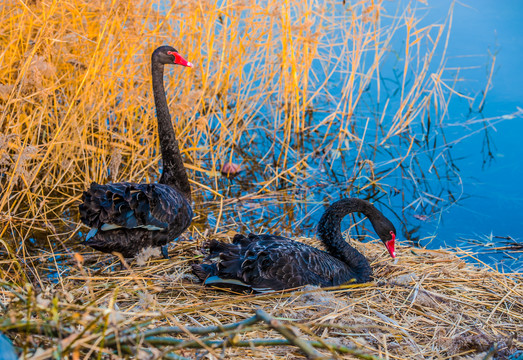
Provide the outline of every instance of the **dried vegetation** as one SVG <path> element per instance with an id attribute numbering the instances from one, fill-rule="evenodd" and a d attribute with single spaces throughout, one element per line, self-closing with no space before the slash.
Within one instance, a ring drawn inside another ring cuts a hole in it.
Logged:
<path id="1" fill-rule="evenodd" d="M 475 267 L 458 258 L 468 254 L 400 247 L 398 261 L 392 264 L 384 250 L 374 242 L 354 244 L 370 259 L 375 270 L 375 282 L 363 285 L 350 285 L 329 289 L 311 287 L 266 295 L 242 294 L 201 287 L 189 273 L 189 264 L 200 256 L 193 243 L 184 242 L 171 251 L 172 260 L 142 259 L 143 267 L 133 262 L 128 270 L 118 271 L 119 266 L 104 255 L 90 254 L 56 258 L 50 255 L 33 258 L 31 268 L 39 270 L 40 280 L 20 287 L 14 284 L 23 282 L 16 276 L 30 267 L 11 261 L 9 284 L 3 283 L 0 295 L 6 307 L 0 329 L 7 332 L 24 350 L 24 354 L 41 360 L 59 354 L 64 358 L 88 358 L 100 355 L 116 354 L 116 358 L 137 354 L 140 359 L 164 358 L 298 358 L 305 355 L 309 358 L 414 359 L 426 358 L 437 359 L 507 358 L 523 347 L 523 292 L 521 288 L 522 275 L 500 273 L 492 269 Z M 57 282 L 49 282 L 48 274 L 57 274 Z"/>
<path id="2" fill-rule="evenodd" d="M 177 1 L 172 4 L 113 0 L 25 1 L 0 0 L 0 314 L 0 327 L 28 357 L 82 359 L 97 358 L 295 358 L 299 356 L 353 358 L 447 358 L 474 355 L 506 357 L 523 346 L 523 298 L 520 275 L 470 266 L 450 252 L 401 247 L 397 263 L 392 263 L 374 243 L 356 243 L 373 262 L 377 277 L 374 283 L 337 289 L 310 289 L 258 296 L 208 290 L 192 282 L 188 264 L 201 258 L 200 242 L 211 237 L 230 238 L 233 230 L 264 231 L 276 225 L 289 234 L 310 228 L 323 203 L 351 194 L 390 204 L 390 197 L 399 194 L 406 208 L 422 208 L 455 202 L 461 183 L 436 129 L 445 121 L 448 100 L 459 95 L 451 89 L 457 78 L 445 79 L 444 59 L 435 59 L 436 48 L 444 45 L 447 23 L 421 27 L 410 6 L 392 18 L 377 0 L 344 4 L 340 1 Z M 171 261 L 154 259 L 154 251 L 144 254 L 121 272 L 110 255 L 97 254 L 77 245 L 81 228 L 76 214 L 81 192 L 92 181 L 156 181 L 159 159 L 148 59 L 156 45 L 171 44 L 198 67 L 193 71 L 172 70 L 168 75 L 168 98 L 193 188 L 197 216 L 184 241 L 171 248 Z M 225 164 L 241 165 L 240 181 L 219 176 Z M 394 77 L 380 67 L 387 58 L 397 56 Z M 403 50 L 390 49 L 394 36 L 405 38 Z M 435 182 L 448 184 L 435 190 Z M 422 166 L 424 156 L 431 166 Z"/>

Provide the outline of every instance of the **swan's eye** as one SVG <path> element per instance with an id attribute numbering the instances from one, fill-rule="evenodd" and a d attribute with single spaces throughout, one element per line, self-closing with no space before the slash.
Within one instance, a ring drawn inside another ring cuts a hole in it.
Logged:
<path id="1" fill-rule="evenodd" d="M 177 53 L 172 51 L 168 51 L 167 54 L 174 56 L 174 64 L 177 64 L 188 67 L 193 67 L 193 64 L 184 59 L 182 56 Z"/>
<path id="2" fill-rule="evenodd" d="M 172 62 L 177 63 L 177 55 L 178 55 L 177 53 L 172 51 L 168 51 L 167 53 L 168 55 L 172 55 L 174 57 L 174 61 Z"/>
<path id="3" fill-rule="evenodd" d="M 395 236 L 396 237 L 394 232 L 392 231 L 390 231 L 390 234 L 392 238 L 392 240 L 395 240 Z"/>

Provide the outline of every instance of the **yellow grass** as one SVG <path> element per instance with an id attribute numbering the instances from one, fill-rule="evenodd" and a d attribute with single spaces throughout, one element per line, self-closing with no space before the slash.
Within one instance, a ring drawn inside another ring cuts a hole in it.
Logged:
<path id="1" fill-rule="evenodd" d="M 313 1 L 225 1 L 220 6 L 211 1 L 176 2 L 165 6 L 150 2 L 72 1 L 3 2 L 1 7 L 0 128 L 0 164 L 2 168 L 0 204 L 0 236 L 26 241 L 32 231 L 52 232 L 77 229 L 76 207 L 81 193 L 91 182 L 128 181 L 148 182 L 157 180 L 159 158 L 148 60 L 153 49 L 160 44 L 171 44 L 196 65 L 195 70 L 171 69 L 167 76 L 169 101 L 183 153 L 194 185 L 197 212 L 203 201 L 227 195 L 227 185 L 217 177 L 220 163 L 243 158 L 258 176 L 252 183 L 252 192 L 259 194 L 295 184 L 299 178 L 310 176 L 308 169 L 320 150 L 327 151 L 322 161 L 332 162 L 349 148 L 364 153 L 363 145 L 401 140 L 415 117 L 432 110 L 428 103 L 441 96 L 441 66 L 437 75 L 428 71 L 434 53 L 415 59 L 422 41 L 430 44 L 429 49 L 435 49 L 446 26 L 438 25 L 417 29 L 414 15 L 401 14 L 386 28 L 380 28 L 382 12 L 380 3 L 361 1 L 345 8 L 336 3 L 317 4 Z M 410 41 L 403 54 L 404 78 L 414 75 L 415 81 L 410 87 L 402 86 L 401 106 L 396 109 L 386 106 L 377 122 L 359 124 L 353 114 L 368 86 L 379 86 L 380 64 L 387 54 L 392 36 L 403 36 Z M 389 190 L 378 187 L 382 177 L 376 176 L 371 154 L 364 154 L 371 159 L 357 162 L 347 176 L 353 178 L 351 187 L 372 187 L 373 191 L 385 193 Z M 320 134 L 313 152 L 299 146 L 304 134 Z M 329 114 L 318 124 L 311 124 L 308 115 L 325 111 Z M 391 160 L 398 167 L 410 153 L 393 153 Z M 367 128 L 386 132 L 377 139 L 366 138 Z M 331 92 L 332 76 L 341 81 L 341 94 Z M 268 137 L 272 147 L 259 145 L 263 137 Z M 330 102 L 334 105 L 322 111 L 322 104 Z M 353 183 L 359 177 L 370 181 Z"/>
<path id="2" fill-rule="evenodd" d="M 436 57 L 436 48 L 443 47 L 449 29 L 446 23 L 422 26 L 410 7 L 388 15 L 379 1 L 366 0 L 343 5 L 341 1 L 288 0 L 226 1 L 141 2 L 117 0 L 22 1 L 0 0 L 0 252 L 4 257 L 0 262 L 2 331 L 9 331 L 26 356 L 41 347 L 40 359 L 56 354 L 73 359 L 124 355 L 125 348 L 103 347 L 106 337 L 145 322 L 145 327 L 219 325 L 252 317 L 257 307 L 300 328 L 304 339 L 346 345 L 383 358 L 426 357 L 442 358 L 484 350 L 482 346 L 503 342 L 521 347 L 521 339 L 511 335 L 521 330 L 521 278 L 470 267 L 449 253 L 402 249 L 398 263 L 392 265 L 375 245 L 361 245 L 377 270 L 379 282 L 320 294 L 329 301 L 314 303 L 290 292 L 258 297 L 208 291 L 187 279 L 188 263 L 200 259 L 199 246 L 210 235 L 226 238 L 239 229 L 261 232 L 274 225 L 294 233 L 320 204 L 298 217 L 295 204 L 308 203 L 308 196 L 322 186 L 333 186 L 324 180 L 341 161 L 343 165 L 342 188 L 325 195 L 327 203 L 341 194 L 380 198 L 395 190 L 386 180 L 393 176 L 411 179 L 412 153 L 419 145 L 412 131 L 428 118 L 437 124 L 444 121 L 450 96 L 460 96 L 445 79 L 444 57 Z M 149 66 L 150 53 L 161 44 L 170 44 L 196 66 L 194 70 L 171 68 L 166 75 L 169 105 L 193 188 L 196 216 L 186 236 L 193 240 L 176 246 L 171 261 L 154 260 L 141 267 L 133 262 L 127 271 L 113 272 L 111 255 L 100 255 L 75 245 L 83 228 L 78 219 L 77 208 L 82 191 L 93 181 L 104 183 L 114 181 L 154 182 L 158 179 L 159 157 Z M 227 348 L 225 357 L 292 358 L 303 353 L 287 347 Z M 382 64 L 391 56 L 397 56 L 399 105 L 391 105 L 384 89 Z M 285 334 L 261 322 L 239 332 L 233 339 L 280 338 Z M 241 162 L 246 174 L 243 186 L 219 177 L 219 168 L 226 161 Z M 363 101 L 369 88 L 378 89 L 379 115 L 375 117 Z M 414 185 L 418 203 L 436 198 Z M 401 37 L 406 47 L 391 53 L 392 38 Z M 174 350 L 175 354 L 193 357 L 196 350 Z M 221 357 L 223 350 L 206 347 L 212 356 Z M 413 274 L 410 279 L 398 285 L 398 275 Z M 320 352 L 350 358 L 333 349 Z M 389 157 L 377 159 L 377 148 Z"/>
<path id="3" fill-rule="evenodd" d="M 106 255 L 90 254 L 54 258 L 51 254 L 27 259 L 43 276 L 54 271 L 60 274 L 54 283 L 43 280 L 22 286 L 3 284 L 0 296 L 9 307 L 0 329 L 13 335 L 16 343 L 25 346 L 26 356 L 33 354 L 38 347 L 42 350 L 33 359 L 46 359 L 56 350 L 65 357 L 87 359 L 103 354 L 115 353 L 117 358 L 125 357 L 125 345 L 137 346 L 142 349 L 158 349 L 191 358 L 197 355 L 196 350 L 183 345 L 179 348 L 147 343 L 139 335 L 166 326 L 198 327 L 222 325 L 245 320 L 261 309 L 275 317 L 302 340 L 316 341 L 328 347 L 318 351 L 326 358 L 354 358 L 354 354 L 343 353 L 348 349 L 356 352 L 357 358 L 378 359 L 460 358 L 465 355 L 481 354 L 478 359 L 486 358 L 488 351 L 495 349 L 500 358 L 523 346 L 523 292 L 521 275 L 500 273 L 493 269 L 473 267 L 451 252 L 399 247 L 397 262 L 392 263 L 383 248 L 373 243 L 355 244 L 372 262 L 376 277 L 374 282 L 362 285 L 348 285 L 332 289 L 305 288 L 302 292 L 293 290 L 266 295 L 247 295 L 204 288 L 189 275 L 189 263 L 199 256 L 193 243 L 178 244 L 171 260 L 150 260 L 142 267 L 134 262 L 128 270 L 115 272 Z M 183 332 L 175 339 L 226 340 L 226 350 L 202 344 L 211 358 L 294 358 L 304 356 L 298 347 L 269 345 L 240 347 L 242 341 L 257 339 L 285 339 L 280 331 L 271 330 L 264 321 L 224 333 L 217 331 L 206 336 Z M 10 264 L 9 275 L 3 274 L 8 281 L 17 282 L 17 266 L 26 267 L 12 261 L 1 261 L 4 269 Z M 116 335 L 121 340 L 120 348 L 103 344 Z M 166 332 L 156 335 L 168 340 L 173 338 Z M 473 254 L 458 251 L 458 256 L 467 257 Z M 124 334 L 133 334 L 133 340 L 125 340 Z M 26 313 L 33 314 L 27 323 Z M 317 242 L 301 239 L 317 246 Z"/>

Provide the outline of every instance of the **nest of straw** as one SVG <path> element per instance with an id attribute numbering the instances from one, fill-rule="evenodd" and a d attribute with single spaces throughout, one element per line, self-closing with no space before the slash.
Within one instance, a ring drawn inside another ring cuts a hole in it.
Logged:
<path id="1" fill-rule="evenodd" d="M 169 96 L 182 149 L 195 176 L 194 196 L 204 209 L 197 212 L 192 231 L 214 228 L 220 238 L 230 238 L 223 219 L 234 213 L 240 198 L 254 200 L 287 188 L 291 195 L 280 200 L 281 209 L 297 202 L 298 184 L 313 176 L 314 184 L 303 197 L 310 204 L 309 192 L 323 199 L 331 197 L 328 186 L 341 186 L 326 179 L 340 167 L 346 194 L 377 196 L 400 187 L 405 196 L 410 183 L 384 184 L 392 162 L 417 178 L 430 178 L 422 166 L 413 172 L 408 158 L 418 145 L 410 136 L 416 127 L 426 128 L 419 119 L 427 117 L 443 124 L 450 94 L 443 93 L 445 70 L 432 71 L 433 56 L 448 26 L 421 24 L 409 10 L 390 26 L 381 26 L 382 5 L 374 1 L 358 1 L 332 12 L 341 2 L 289 1 L 228 2 L 199 1 L 175 2 L 161 9 L 153 2 L 75 0 L 67 2 L 3 2 L 0 8 L 0 41 L 3 49 L 0 75 L 0 327 L 24 355 L 33 359 L 146 358 L 366 358 L 393 358 L 507 357 L 521 349 L 522 307 L 521 275 L 500 273 L 491 268 L 470 266 L 460 258 L 471 254 L 400 247 L 398 262 L 392 263 L 383 249 L 371 243 L 355 244 L 371 261 L 377 277 L 373 283 L 328 289 L 305 288 L 265 295 L 241 294 L 202 287 L 190 274 L 190 264 L 202 258 L 199 241 L 178 244 L 171 249 L 172 260 L 160 260 L 145 253 L 122 271 L 115 257 L 69 246 L 80 228 L 74 214 L 82 192 L 90 182 L 128 181 L 155 182 L 159 157 L 148 70 L 150 52 L 161 43 L 172 43 L 190 59 L 201 64 L 198 71 L 186 72 L 170 79 Z M 383 76 L 382 59 L 387 56 L 393 36 L 407 36 L 397 68 L 409 69 L 415 82 L 405 74 L 397 89 L 408 95 L 401 106 L 380 106 L 376 123 L 371 131 L 367 116 L 348 116 L 361 106 L 367 89 Z M 285 224 L 288 232 L 297 227 L 289 212 L 245 205 L 240 223 L 258 229 Z M 234 160 L 238 153 L 247 163 L 249 195 L 216 178 L 222 163 Z M 339 95 L 332 94 L 330 80 L 322 78 L 324 72 L 344 80 Z M 309 133 L 321 140 L 297 151 L 295 144 Z M 454 192 L 455 178 L 439 178 L 455 170 L 431 172 Z M 453 162 L 440 152 L 429 164 L 445 168 Z M 320 124 L 310 123 L 314 112 L 331 112 Z M 389 154 L 382 164 L 374 163 L 377 148 Z M 46 239 L 45 250 L 39 250 L 32 239 Z M 311 72 L 313 60 L 322 62 L 320 70 Z M 285 154 L 281 159 L 261 161 L 274 158 L 271 152 Z M 345 157 L 347 148 L 360 149 Z M 324 101 L 337 105 L 323 108 Z M 384 145 L 402 143 L 398 148 Z M 263 219 L 257 223 L 246 217 Z"/>
<path id="2" fill-rule="evenodd" d="M 170 252 L 172 260 L 141 258 L 142 266 L 133 261 L 126 270 L 120 270 L 114 256 L 91 253 L 64 255 L 43 254 L 26 260 L 25 264 L 14 259 L 2 261 L 3 270 L 11 269 L 14 279 L 17 268 L 29 275 L 24 284 L 3 283 L 0 294 L 3 305 L 0 331 L 6 333 L 25 355 L 37 360 L 55 357 L 85 359 L 99 355 L 103 358 L 257 358 L 347 358 L 377 359 L 424 358 L 517 358 L 518 350 L 523 348 L 523 293 L 520 274 L 503 274 L 491 268 L 471 265 L 460 258 L 471 254 L 456 251 L 430 250 L 399 246 L 397 262 L 392 262 L 383 249 L 374 242 L 354 244 L 371 261 L 375 274 L 375 282 L 324 289 L 309 287 L 262 295 L 238 293 L 203 287 L 190 274 L 190 264 L 201 258 L 198 242 L 176 244 Z M 310 239 L 300 239 L 316 246 L 317 242 Z"/>

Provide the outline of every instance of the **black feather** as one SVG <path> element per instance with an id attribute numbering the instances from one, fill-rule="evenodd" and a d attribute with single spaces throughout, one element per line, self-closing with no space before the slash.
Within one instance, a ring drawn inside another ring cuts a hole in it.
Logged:
<path id="1" fill-rule="evenodd" d="M 153 186 L 145 184 L 122 183 L 103 185 L 93 183 L 88 191 L 84 192 L 83 203 L 79 206 L 81 221 L 89 227 L 100 229 L 105 223 L 120 226 L 121 228 L 108 231 L 99 230 L 97 234 L 83 243 L 103 252 L 111 252 L 116 251 L 122 253 L 124 257 L 132 257 L 144 247 L 153 246 L 161 246 L 175 239 L 190 225 L 193 214 L 190 204 L 179 192 L 167 185 L 157 184 Z M 146 226 L 153 226 L 163 230 L 149 230 L 142 228 Z"/>
<path id="2" fill-rule="evenodd" d="M 173 64 L 171 52 L 177 52 L 173 47 L 161 46 L 154 51 L 151 59 L 153 90 L 158 123 L 158 130 L 163 163 L 163 171 L 159 184 L 136 184 L 127 182 L 104 185 L 92 183 L 90 188 L 83 194 L 83 202 L 79 207 L 82 222 L 93 229 L 88 237 L 83 243 L 103 252 L 119 252 L 125 257 L 132 257 L 145 247 L 152 246 L 162 246 L 175 239 L 190 225 L 193 214 L 191 207 L 191 190 L 173 128 L 165 94 L 163 82 L 164 64 Z"/>
<path id="3" fill-rule="evenodd" d="M 356 211 L 361 212 L 369 217 L 376 231 L 384 243 L 392 238 L 390 232 L 397 233 L 393 225 L 371 204 L 363 200 L 353 198 L 340 200 L 330 206 L 322 217 L 318 226 L 318 236 L 330 251 L 327 252 L 284 237 L 268 234 L 257 235 L 253 234 L 246 235 L 236 234 L 231 245 L 213 240 L 208 243 L 210 254 L 207 260 L 217 257 L 221 260 L 217 263 L 193 265 L 193 273 L 203 281 L 211 276 L 215 276 L 223 280 L 223 285 L 228 286 L 227 280 L 236 280 L 244 283 L 255 291 L 281 290 L 305 285 L 334 286 L 350 282 L 362 283 L 370 281 L 372 272 L 369 264 L 363 255 L 344 241 L 341 232 L 341 221 L 346 214 Z M 213 284 L 218 282 L 214 279 Z"/>

